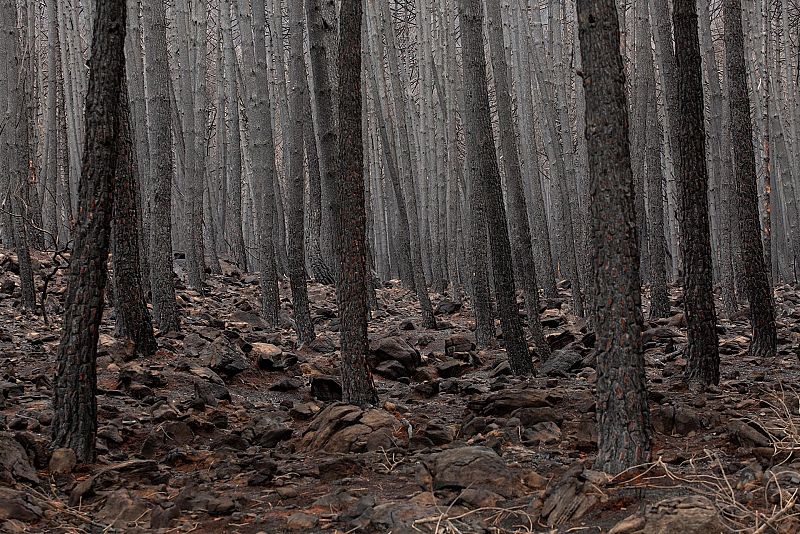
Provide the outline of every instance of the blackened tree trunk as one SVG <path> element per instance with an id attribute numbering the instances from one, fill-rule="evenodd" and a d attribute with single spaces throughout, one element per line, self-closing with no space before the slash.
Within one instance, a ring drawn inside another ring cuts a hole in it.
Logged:
<path id="1" fill-rule="evenodd" d="M 70 267 L 63 333 L 58 352 L 54 391 L 52 434 L 54 447 L 72 447 L 81 463 L 94 460 L 96 427 L 96 354 L 100 323 L 103 313 L 115 173 L 118 159 L 119 107 L 122 82 L 125 74 L 124 47 L 126 7 L 124 0 L 97 2 L 91 56 L 89 62 L 90 78 L 85 110 L 85 146 L 79 190 L 79 215 L 75 232 L 75 242 Z"/>
<path id="2" fill-rule="evenodd" d="M 750 305 L 753 334 L 749 354 L 759 357 L 775 357 L 777 341 L 774 304 L 760 234 L 755 159 L 752 143 L 752 129 L 744 52 L 744 42 L 741 17 L 741 0 L 724 0 L 724 32 L 731 118 L 731 133 L 734 155 L 734 166 L 738 195 L 739 217 L 739 231 L 745 284 Z"/>
<path id="3" fill-rule="evenodd" d="M 337 283 L 337 299 L 341 324 L 342 384 L 344 402 L 361 406 L 378 404 L 378 397 L 366 360 L 368 349 L 367 327 L 368 311 L 367 285 L 369 281 L 367 266 L 366 219 L 362 132 L 361 59 L 362 0 L 343 0 L 340 11 L 338 68 L 339 72 L 339 174 L 338 189 L 339 219 L 338 254 L 341 271 Z"/>
<path id="4" fill-rule="evenodd" d="M 487 24 L 496 94 L 499 123 L 499 136 L 505 171 L 508 203 L 510 214 L 509 223 L 514 251 L 519 267 L 518 271 L 524 293 L 529 329 L 538 352 L 543 361 L 550 356 L 550 348 L 545 339 L 539 315 L 539 293 L 537 281 L 536 266 L 531 245 L 532 241 L 529 223 L 520 162 L 512 115 L 511 90 L 503 36 L 503 25 L 500 0 L 487 0 Z"/>
<path id="5" fill-rule="evenodd" d="M 517 304 L 510 243 L 496 152 L 491 127 L 482 24 L 483 12 L 480 0 L 460 0 L 459 12 L 462 32 L 462 47 L 465 81 L 467 149 L 476 159 L 476 188 L 485 196 L 494 283 L 504 342 L 512 372 L 517 375 L 532 374 L 534 370 L 523 331 Z"/>
<path id="6" fill-rule="evenodd" d="M 288 259 L 295 327 L 300 343 L 311 341 L 315 338 L 314 328 L 309 308 L 306 280 L 304 234 L 304 136 L 305 122 L 311 118 L 305 115 L 306 68 L 304 57 L 304 19 L 303 0 L 289 0 L 290 42 L 291 59 L 289 75 L 291 84 L 290 97 L 290 124 L 286 137 L 289 151 L 288 200 L 286 208 L 288 219 Z"/>
<path id="7" fill-rule="evenodd" d="M 139 250 L 139 183 L 138 163 L 134 147 L 128 97 L 127 84 L 123 82 L 123 87 L 120 94 L 119 113 L 119 152 L 114 182 L 113 199 L 112 257 L 114 277 L 114 301 L 116 309 L 117 333 L 133 341 L 136 353 L 146 356 L 155 353 L 157 346 L 142 284 Z"/>
<path id="8" fill-rule="evenodd" d="M 171 194 L 174 175 L 171 126 L 172 108 L 169 93 L 169 69 L 166 39 L 166 15 L 164 2 L 160 0 L 143 0 L 143 27 L 145 36 L 145 73 L 147 109 L 147 126 L 150 150 L 150 172 L 152 200 L 152 214 L 150 244 L 150 270 L 154 323 L 162 333 L 178 329 L 173 273 L 172 228 L 172 209 Z"/>
<path id="9" fill-rule="evenodd" d="M 631 167 L 624 71 L 620 51 L 619 21 L 614 0 L 578 0 L 577 5 L 586 105 L 586 134 L 588 152 L 594 289 L 594 321 L 597 331 L 597 382 L 598 454 L 595 466 L 613 474 L 647 461 L 650 455 L 650 426 L 641 338 L 643 320 L 641 312 L 638 242 L 634 198 L 635 187 Z"/>
<path id="10" fill-rule="evenodd" d="M 705 153 L 705 128 L 701 66 L 696 9 L 696 0 L 675 0 L 673 14 L 675 37 L 678 86 L 678 118 L 682 133 L 677 137 L 676 158 L 677 178 L 680 201 L 681 238 L 684 274 L 684 304 L 688 330 L 687 361 L 687 379 L 706 385 L 719 383 L 719 355 L 713 287 L 713 275 L 708 208 L 708 175 Z"/>

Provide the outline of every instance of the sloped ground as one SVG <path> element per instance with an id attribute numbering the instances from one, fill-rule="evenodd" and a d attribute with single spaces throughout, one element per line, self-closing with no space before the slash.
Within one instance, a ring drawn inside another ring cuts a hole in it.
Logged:
<path id="1" fill-rule="evenodd" d="M 795 503 L 800 481 L 800 424 L 797 394 L 800 296 L 794 287 L 778 287 L 780 355 L 773 363 L 749 358 L 747 315 L 719 325 L 723 367 L 721 385 L 699 395 L 688 391 L 681 381 L 685 332 L 681 313 L 649 326 L 644 335 L 654 435 L 654 462 L 612 479 L 590 468 L 596 450 L 593 337 L 562 301 L 548 303 L 542 317 L 555 355 L 541 365 L 538 377 L 525 380 L 510 376 L 502 350 L 474 350 L 470 310 L 437 294 L 439 330 L 421 330 L 414 296 L 394 282 L 378 291 L 380 307 L 370 324 L 371 358 L 383 406 L 367 411 L 338 403 L 338 329 L 333 288 L 311 283 L 309 291 L 319 339 L 299 348 L 292 332 L 288 284 L 283 284 L 282 331 L 266 332 L 257 314 L 257 277 L 226 269 L 226 276 L 209 277 L 207 294 L 178 289 L 183 331 L 159 338 L 160 351 L 148 359 L 132 359 L 129 347 L 113 337 L 113 309 L 105 318 L 100 342 L 98 461 L 92 466 L 76 466 L 68 451 L 48 451 L 51 386 L 65 283 L 59 276 L 51 285 L 48 307 L 52 325 L 19 312 L 14 256 L 0 256 L 0 407 L 0 530 L 4 532 L 388 532 L 713 532 L 717 531 L 794 532 L 799 528 Z M 47 258 L 39 257 L 40 273 L 52 270 Z"/>

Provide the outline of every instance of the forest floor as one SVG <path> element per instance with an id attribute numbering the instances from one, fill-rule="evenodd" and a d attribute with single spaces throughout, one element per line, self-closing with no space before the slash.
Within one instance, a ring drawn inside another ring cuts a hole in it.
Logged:
<path id="1" fill-rule="evenodd" d="M 554 356 L 538 364 L 538 377 L 527 379 L 512 377 L 502 350 L 475 350 L 470 309 L 442 295 L 433 295 L 439 326 L 435 331 L 421 329 L 415 297 L 395 282 L 377 291 L 380 307 L 370 323 L 371 357 L 382 406 L 367 411 L 338 403 L 338 325 L 333 288 L 311 283 L 309 293 L 318 339 L 299 348 L 292 330 L 288 283 L 282 282 L 282 330 L 268 333 L 258 315 L 258 277 L 226 267 L 224 276 L 209 276 L 205 295 L 179 287 L 182 332 L 159 337 L 160 352 L 146 359 L 134 359 L 128 346 L 113 336 L 113 310 L 107 311 L 101 331 L 98 364 L 98 459 L 94 465 L 76 465 L 67 450 L 49 451 L 52 384 L 66 283 L 62 272 L 50 286 L 50 326 L 39 317 L 20 312 L 14 256 L 5 251 L 0 260 L 0 532 L 198 532 L 202 533 L 313 532 L 471 533 L 530 532 L 797 532 L 800 527 L 800 420 L 797 387 L 800 370 L 800 291 L 785 285 L 775 290 L 779 317 L 779 356 L 775 362 L 748 357 L 749 326 L 745 312 L 732 321 L 719 321 L 722 382 L 703 393 L 689 392 L 682 380 L 686 334 L 677 291 L 673 293 L 673 317 L 647 324 L 644 336 L 653 436 L 653 462 L 612 478 L 591 468 L 596 449 L 594 337 L 570 311 L 568 289 L 560 300 L 543 303 L 542 319 Z M 37 276 L 53 270 L 50 258 L 37 257 Z"/>

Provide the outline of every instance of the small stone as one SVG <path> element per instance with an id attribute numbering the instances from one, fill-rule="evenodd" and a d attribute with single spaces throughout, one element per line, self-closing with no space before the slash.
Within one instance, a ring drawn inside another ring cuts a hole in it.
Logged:
<path id="1" fill-rule="evenodd" d="M 49 469 L 52 474 L 56 474 L 58 475 L 71 473 L 77 464 L 77 457 L 74 451 L 69 448 L 61 448 L 54 450 L 49 463 Z"/>
<path id="2" fill-rule="evenodd" d="M 319 520 L 317 515 L 301 512 L 297 512 L 289 516 L 287 520 L 287 528 L 294 530 L 308 530 L 316 527 Z"/>

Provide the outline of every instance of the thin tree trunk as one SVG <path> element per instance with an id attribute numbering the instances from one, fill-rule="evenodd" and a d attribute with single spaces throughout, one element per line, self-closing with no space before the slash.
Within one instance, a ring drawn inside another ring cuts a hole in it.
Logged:
<path id="1" fill-rule="evenodd" d="M 755 157 L 752 146 L 752 128 L 747 84 L 741 14 L 741 0 L 724 0 L 724 31 L 726 51 L 726 64 L 731 115 L 731 126 L 739 210 L 739 227 L 744 276 L 749 301 L 753 334 L 749 353 L 756 357 L 771 358 L 776 355 L 777 338 L 774 306 L 759 228 Z"/>

